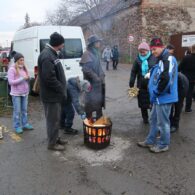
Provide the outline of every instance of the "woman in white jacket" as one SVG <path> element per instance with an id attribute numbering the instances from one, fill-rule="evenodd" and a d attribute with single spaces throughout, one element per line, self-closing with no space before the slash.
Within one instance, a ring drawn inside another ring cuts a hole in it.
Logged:
<path id="1" fill-rule="evenodd" d="M 109 64 L 112 58 L 113 57 L 111 48 L 108 46 L 104 49 L 104 50 L 102 54 L 102 57 L 106 63 L 106 70 L 109 70 Z"/>

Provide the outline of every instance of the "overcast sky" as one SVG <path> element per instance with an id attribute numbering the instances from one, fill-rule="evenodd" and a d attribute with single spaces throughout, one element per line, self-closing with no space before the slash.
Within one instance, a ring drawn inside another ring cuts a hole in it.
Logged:
<path id="1" fill-rule="evenodd" d="M 56 6 L 57 7 L 60 0 L 3 0 L 5 1 L 1 1 L 0 20 L 0 45 L 7 46 L 8 43 L 9 45 L 16 30 L 24 24 L 24 18 L 26 13 L 28 13 L 30 17 L 31 22 L 42 22 L 45 20 L 46 12 L 49 11 L 54 10 Z"/>

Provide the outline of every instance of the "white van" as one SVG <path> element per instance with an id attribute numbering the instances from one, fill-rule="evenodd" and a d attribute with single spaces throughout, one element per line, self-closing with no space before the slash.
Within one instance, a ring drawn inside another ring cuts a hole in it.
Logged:
<path id="1" fill-rule="evenodd" d="M 12 42 L 11 51 L 21 52 L 24 56 L 27 67 L 31 78 L 34 78 L 38 70 L 37 65 L 38 57 L 40 53 L 44 48 L 47 43 L 49 43 L 49 38 L 52 33 L 57 32 L 61 34 L 65 39 L 65 45 L 62 51 L 61 60 L 65 73 L 67 79 L 71 77 L 79 76 L 82 80 L 83 76 L 79 63 L 83 53 L 86 48 L 86 46 L 83 34 L 81 27 L 65 26 L 36 26 L 25 29 L 16 32 Z"/>

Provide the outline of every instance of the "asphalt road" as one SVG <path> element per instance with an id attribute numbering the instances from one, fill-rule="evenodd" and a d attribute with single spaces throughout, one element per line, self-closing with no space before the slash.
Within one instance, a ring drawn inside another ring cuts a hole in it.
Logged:
<path id="1" fill-rule="evenodd" d="M 87 149 L 83 144 L 82 123 L 78 116 L 75 119 L 74 127 L 80 130 L 79 136 L 67 136 L 62 134 L 69 142 L 65 152 L 51 152 L 46 149 L 47 145 L 45 123 L 43 109 L 38 97 L 31 97 L 29 105 L 29 118 L 35 129 L 34 131 L 26 132 L 22 136 L 17 136 L 13 131 L 11 117 L 0 117 L 0 124 L 4 125 L 8 128 L 4 135 L 4 140 L 0 142 L 0 195 L 106 195 L 195 195 L 195 112 L 190 114 L 182 113 L 182 117 L 179 132 L 172 135 L 170 151 L 162 154 L 154 154 L 145 149 L 137 147 L 136 142 L 144 139 L 148 132 L 149 126 L 142 123 L 140 110 L 138 109 L 136 99 L 128 100 L 127 93 L 130 68 L 128 65 L 120 65 L 118 70 L 106 72 L 106 83 L 107 87 L 106 92 L 107 107 L 104 113 L 112 119 L 113 125 L 113 129 L 111 145 L 107 149 L 100 151 L 95 151 Z"/>

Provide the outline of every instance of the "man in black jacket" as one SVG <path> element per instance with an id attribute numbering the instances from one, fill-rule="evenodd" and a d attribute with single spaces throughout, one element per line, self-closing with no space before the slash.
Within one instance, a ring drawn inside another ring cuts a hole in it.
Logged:
<path id="1" fill-rule="evenodd" d="M 189 88 L 188 93 L 186 99 L 186 103 L 185 112 L 189 113 L 192 112 L 191 105 L 192 107 L 193 90 L 194 90 L 195 82 L 195 43 L 191 48 L 191 54 L 184 57 L 179 66 L 179 71 L 180 71 L 188 78 L 189 82 Z"/>
<path id="2" fill-rule="evenodd" d="M 66 80 L 63 68 L 58 56 L 58 52 L 64 47 L 64 37 L 59 34 L 55 32 L 50 36 L 50 40 L 49 44 L 47 44 L 45 48 L 41 53 L 38 59 L 39 76 L 40 84 L 40 94 L 44 107 L 46 120 L 48 140 L 48 150 L 56 150 L 61 151 L 65 149 L 63 145 L 65 145 L 65 141 L 64 141 L 58 137 L 61 111 L 61 107 L 63 102 L 65 102 L 66 96 Z"/>

